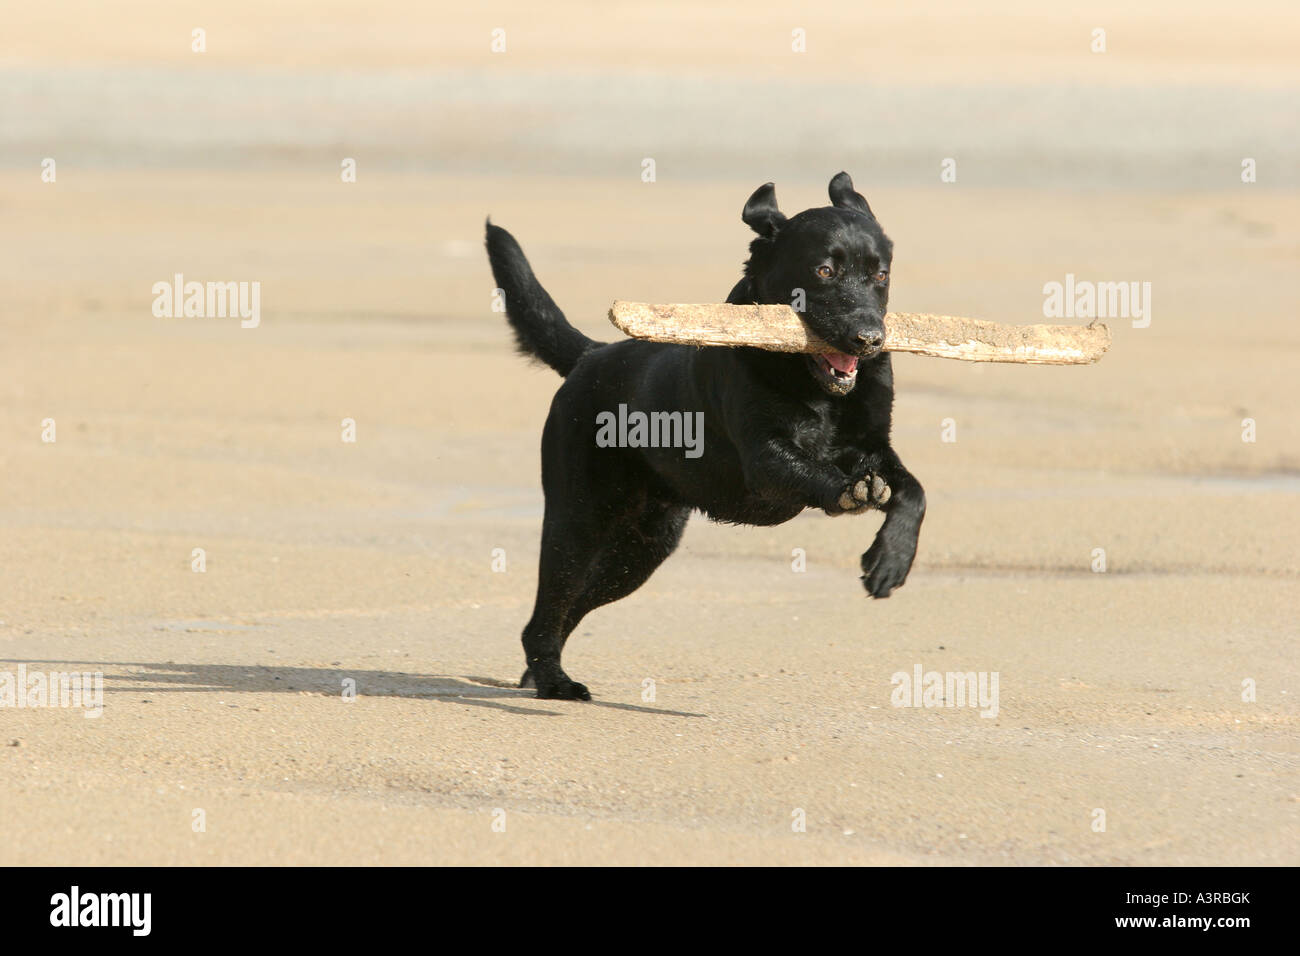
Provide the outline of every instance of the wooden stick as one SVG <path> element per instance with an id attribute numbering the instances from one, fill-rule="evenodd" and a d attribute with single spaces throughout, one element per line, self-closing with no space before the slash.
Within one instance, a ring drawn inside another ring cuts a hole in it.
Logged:
<path id="1" fill-rule="evenodd" d="M 1112 337 L 1104 323 L 1087 326 L 1010 325 L 953 316 L 909 313 L 888 313 L 885 318 L 885 349 L 967 361 L 1036 364 L 1093 364 L 1108 350 Z M 784 305 L 677 304 L 663 305 L 616 301 L 609 312 L 611 323 L 630 336 L 653 341 L 703 346 L 752 347 L 785 352 L 824 353 L 837 351 L 814 334 L 791 307 Z"/>

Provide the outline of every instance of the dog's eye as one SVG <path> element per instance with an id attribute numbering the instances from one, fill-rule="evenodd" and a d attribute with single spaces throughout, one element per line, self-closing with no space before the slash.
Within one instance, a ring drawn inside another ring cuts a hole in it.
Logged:
<path id="1" fill-rule="evenodd" d="M 886 271 L 880 271 L 875 273 L 873 277 L 874 281 L 881 283 L 887 281 L 889 273 Z"/>
<path id="2" fill-rule="evenodd" d="M 830 265 L 824 264 L 817 267 L 815 271 L 818 277 L 830 279 L 834 274 L 834 270 Z"/>

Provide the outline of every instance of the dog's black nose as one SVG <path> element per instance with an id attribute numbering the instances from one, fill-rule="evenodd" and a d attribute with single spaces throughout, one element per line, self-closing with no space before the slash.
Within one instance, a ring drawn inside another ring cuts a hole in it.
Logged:
<path id="1" fill-rule="evenodd" d="M 882 331 L 874 330 L 864 330 L 857 333 L 857 339 L 863 346 L 872 349 L 878 349 L 883 345 L 884 335 Z"/>

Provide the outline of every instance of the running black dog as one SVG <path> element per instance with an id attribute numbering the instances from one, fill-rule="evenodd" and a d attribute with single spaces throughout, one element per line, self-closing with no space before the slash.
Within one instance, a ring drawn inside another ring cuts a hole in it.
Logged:
<path id="1" fill-rule="evenodd" d="M 924 491 L 889 445 L 894 379 L 889 355 L 882 350 L 893 246 L 848 175 L 842 171 L 829 182 L 831 206 L 807 210 L 789 219 L 778 210 L 772 183 L 757 189 L 743 208 L 742 220 L 756 232 L 743 276 L 726 300 L 731 303 L 793 304 L 813 331 L 840 351 L 823 357 L 740 348 L 702 348 L 628 340 L 607 344 L 595 342 L 570 325 L 534 275 L 519 245 L 507 231 L 488 222 L 485 244 L 520 350 L 547 363 L 566 379 L 554 397 L 542 437 L 542 477 L 545 501 L 537 598 L 522 637 L 527 664 L 520 686 L 536 686 L 539 698 L 591 699 L 587 687 L 570 679 L 560 665 L 565 641 L 586 613 L 634 592 L 676 547 L 693 508 L 722 523 L 779 525 L 811 506 L 835 515 L 880 508 L 887 516 L 860 564 L 868 594 L 882 599 L 904 583 L 913 562 L 925 509 Z M 667 422 L 703 425 L 694 454 L 671 441 L 620 440 L 599 433 L 616 415 L 624 425 L 629 410 Z"/>

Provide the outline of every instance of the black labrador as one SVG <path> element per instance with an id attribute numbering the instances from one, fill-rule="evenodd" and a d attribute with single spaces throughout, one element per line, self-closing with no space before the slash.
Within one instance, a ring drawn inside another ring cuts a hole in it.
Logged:
<path id="1" fill-rule="evenodd" d="M 776 353 L 750 348 L 704 348 L 630 340 L 598 344 L 572 326 L 537 280 L 517 241 L 505 230 L 488 222 L 486 242 L 490 264 L 520 350 L 545 362 L 566 378 L 552 402 L 542 439 L 542 482 L 546 498 L 536 605 L 522 635 L 527 664 L 520 686 L 536 688 L 541 698 L 590 700 L 590 692 L 560 667 L 565 641 L 586 613 L 635 591 L 676 548 L 693 508 L 720 522 L 753 525 L 783 524 L 810 506 L 837 515 L 881 508 L 887 516 L 861 562 L 862 580 L 869 595 L 883 599 L 904 583 L 913 562 L 925 509 L 924 491 L 890 446 L 893 381 L 890 355 L 882 350 L 893 246 L 846 172 L 829 182 L 830 205 L 787 217 L 779 211 L 770 182 L 753 192 L 741 217 L 756 232 L 742 278 L 727 297 L 728 303 L 793 304 L 813 331 L 840 351 L 826 356 Z M 702 426 L 693 448 L 683 448 L 682 420 Z M 665 441 L 646 440 L 644 420 L 657 417 Z"/>

